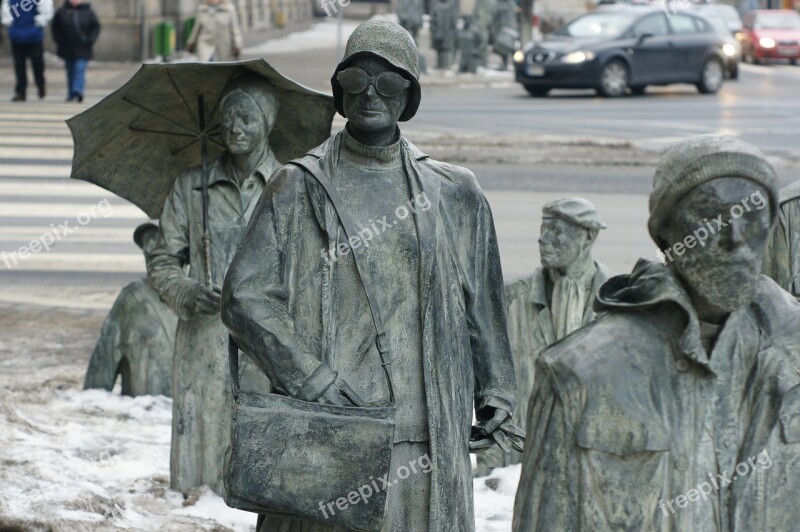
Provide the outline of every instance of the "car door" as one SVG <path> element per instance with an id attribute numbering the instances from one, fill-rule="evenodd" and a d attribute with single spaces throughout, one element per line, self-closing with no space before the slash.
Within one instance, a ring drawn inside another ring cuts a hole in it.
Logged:
<path id="1" fill-rule="evenodd" d="M 672 34 L 672 62 L 675 81 L 693 82 L 699 79 L 701 70 L 713 47 L 713 40 L 714 34 L 710 33 L 711 29 L 710 25 L 701 19 L 684 13 L 678 13 L 669 17 L 669 23 Z"/>
<path id="2" fill-rule="evenodd" d="M 633 43 L 628 51 L 630 55 L 632 67 L 631 78 L 631 85 L 641 85 L 653 83 L 660 83 L 669 78 L 668 72 L 674 67 L 670 62 L 674 59 L 672 39 L 666 15 L 661 11 L 644 16 L 631 27 L 631 35 Z"/>

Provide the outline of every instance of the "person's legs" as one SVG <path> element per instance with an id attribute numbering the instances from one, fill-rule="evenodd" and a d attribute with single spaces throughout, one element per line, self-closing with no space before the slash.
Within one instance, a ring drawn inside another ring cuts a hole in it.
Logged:
<path id="1" fill-rule="evenodd" d="M 16 79 L 14 100 L 24 100 L 27 88 L 27 73 L 26 69 L 27 45 L 16 44 L 12 42 L 12 52 Z"/>
<path id="2" fill-rule="evenodd" d="M 70 86 L 72 87 L 72 92 L 80 103 L 83 101 L 83 96 L 85 88 L 85 75 L 88 62 L 88 59 L 79 58 L 74 60 L 73 67 L 73 78 Z"/>
<path id="3" fill-rule="evenodd" d="M 74 85 L 74 79 L 75 61 L 72 59 L 65 59 L 64 63 L 67 79 L 67 93 L 68 91 L 67 101 L 73 101 L 75 98 L 75 93 L 73 89 Z"/>
<path id="4" fill-rule="evenodd" d="M 30 45 L 30 55 L 35 81 L 38 88 L 38 94 L 40 98 L 44 98 L 46 91 L 45 85 L 44 68 L 43 43 L 38 43 Z"/>

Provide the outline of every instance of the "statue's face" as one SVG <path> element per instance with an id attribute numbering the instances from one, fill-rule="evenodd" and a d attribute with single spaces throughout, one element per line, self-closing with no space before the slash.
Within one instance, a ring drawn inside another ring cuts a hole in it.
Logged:
<path id="1" fill-rule="evenodd" d="M 565 268 L 576 261 L 587 246 L 590 246 L 592 242 L 587 229 L 561 219 L 553 218 L 545 218 L 542 222 L 539 239 L 538 239 L 541 262 L 543 266 L 550 268 Z"/>
<path id="2" fill-rule="evenodd" d="M 771 222 L 767 190 L 749 179 L 737 178 L 716 178 L 690 191 L 679 203 L 679 209 L 663 236 L 671 250 L 670 257 L 674 268 L 703 302 L 723 311 L 730 312 L 748 304 L 756 293 L 763 254 L 765 250 Z M 694 236 L 695 243 L 686 239 Z M 679 243 L 683 243 L 682 247 L 675 247 Z"/>
<path id="3" fill-rule="evenodd" d="M 235 155 L 240 155 L 250 153 L 259 147 L 266 141 L 265 124 L 264 116 L 253 99 L 242 91 L 237 91 L 224 99 L 221 109 L 221 124 L 223 141 L 228 151 Z"/>
<path id="4" fill-rule="evenodd" d="M 401 90 L 397 95 L 389 97 L 378 92 L 374 84 L 370 84 L 363 92 L 355 95 L 343 89 L 343 107 L 344 113 L 351 126 L 363 133 L 377 132 L 395 127 L 406 106 L 408 97 L 408 89 Z M 388 62 L 380 58 L 372 56 L 365 56 L 355 59 L 347 68 L 357 68 L 363 70 L 368 76 L 375 77 L 383 73 L 394 72 Z"/>

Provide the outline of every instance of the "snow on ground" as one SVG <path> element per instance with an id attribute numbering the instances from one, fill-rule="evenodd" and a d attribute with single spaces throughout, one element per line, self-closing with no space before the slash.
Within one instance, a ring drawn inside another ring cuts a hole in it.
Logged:
<path id="1" fill-rule="evenodd" d="M 243 50 L 246 55 L 258 55 L 266 57 L 270 55 L 320 49 L 335 49 L 338 31 L 336 20 L 331 20 L 317 23 L 307 30 L 295 32 L 281 38 L 270 40 L 262 44 Z M 342 41 L 344 44 L 358 24 L 358 21 L 348 20 L 342 20 Z"/>
<path id="2" fill-rule="evenodd" d="M 84 309 L 63 310 L 0 304 L 0 495 L 0 530 L 20 531 L 45 530 L 77 532 L 122 530 L 137 531 L 180 531 L 247 532 L 255 530 L 255 515 L 228 508 L 222 499 L 205 487 L 185 493 L 169 490 L 169 455 L 172 401 L 162 396 L 123 397 L 106 391 L 81 391 L 83 376 L 104 312 Z M 514 498 L 520 470 L 518 466 L 495 471 L 489 478 L 474 479 L 476 522 L 478 532 L 509 532 Z"/>

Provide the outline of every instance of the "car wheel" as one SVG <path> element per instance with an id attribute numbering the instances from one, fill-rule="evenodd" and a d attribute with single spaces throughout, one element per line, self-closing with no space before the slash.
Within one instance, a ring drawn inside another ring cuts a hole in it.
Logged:
<path id="1" fill-rule="evenodd" d="M 617 60 L 613 60 L 604 66 L 600 74 L 599 83 L 597 91 L 601 96 L 608 97 L 619 97 L 625 94 L 628 87 L 629 72 L 627 66 L 621 61 Z"/>
<path id="2" fill-rule="evenodd" d="M 724 82 L 724 68 L 721 62 L 718 58 L 712 58 L 707 61 L 703 67 L 700 77 L 700 82 L 696 85 L 700 93 L 707 94 L 713 94 L 719 91 Z"/>
<path id="3" fill-rule="evenodd" d="M 630 89 L 632 94 L 637 95 L 641 95 L 645 94 L 647 87 L 646 85 L 641 85 L 639 86 L 631 86 Z"/>
<path id="4" fill-rule="evenodd" d="M 546 97 L 551 89 L 546 87 L 530 86 L 525 86 L 526 91 L 533 97 Z"/>
<path id="5" fill-rule="evenodd" d="M 797 66 L 798 64 L 798 59 L 796 58 L 792 59 L 790 60 L 792 61 L 790 61 L 792 65 Z"/>

